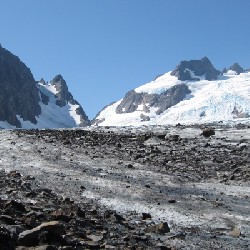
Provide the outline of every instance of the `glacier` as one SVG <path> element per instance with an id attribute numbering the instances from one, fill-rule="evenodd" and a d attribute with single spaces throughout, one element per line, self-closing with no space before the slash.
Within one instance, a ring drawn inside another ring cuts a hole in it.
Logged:
<path id="1" fill-rule="evenodd" d="M 149 107 L 149 110 L 143 111 L 142 107 L 138 106 L 137 110 L 131 113 L 124 113 L 120 114 L 116 113 L 117 106 L 121 103 L 122 99 L 107 107 L 95 118 L 99 121 L 97 126 L 125 126 L 160 125 L 189 124 L 198 124 L 218 122 L 229 124 L 245 123 L 250 124 L 250 72 L 247 72 L 239 74 L 231 70 L 219 76 L 217 80 L 209 81 L 204 79 L 204 77 L 198 77 L 200 81 L 180 81 L 176 76 L 172 76 L 170 71 L 167 73 L 133 90 L 138 93 L 160 94 L 175 85 L 183 83 L 187 85 L 191 92 L 184 100 L 166 110 L 158 116 L 156 113 L 158 107 Z M 149 116 L 150 120 L 142 122 L 141 115 Z M 195 76 L 191 71 L 191 76 Z"/>

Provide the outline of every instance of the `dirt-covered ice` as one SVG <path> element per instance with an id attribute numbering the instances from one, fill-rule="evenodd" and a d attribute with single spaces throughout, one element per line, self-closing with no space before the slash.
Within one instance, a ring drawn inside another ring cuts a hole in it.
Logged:
<path id="1" fill-rule="evenodd" d="M 165 221 L 169 223 L 173 234 L 186 231 L 186 239 L 170 236 L 168 239 L 177 249 L 188 245 L 192 249 L 199 249 L 198 239 L 205 242 L 203 246 L 208 249 L 212 240 L 219 246 L 226 246 L 225 249 L 246 249 L 250 242 L 250 218 L 249 151 L 250 129 L 246 127 L 242 128 L 216 128 L 214 137 L 207 138 L 203 137 L 199 128 L 192 127 L 186 128 L 173 127 L 169 128 L 161 127 L 157 128 L 123 129 L 107 128 L 87 130 L 65 130 L 23 131 L 1 130 L 0 153 L 0 168 L 7 170 L 17 170 L 22 173 L 34 176 L 41 184 L 66 197 L 70 197 L 80 203 L 90 201 L 99 205 L 110 208 L 125 214 L 134 211 L 138 213 L 149 213 L 154 221 Z M 240 229 L 240 236 L 232 237 L 232 232 L 236 229 Z M 208 166 L 216 166 L 211 171 Z M 208 157 L 201 160 L 201 155 Z"/>

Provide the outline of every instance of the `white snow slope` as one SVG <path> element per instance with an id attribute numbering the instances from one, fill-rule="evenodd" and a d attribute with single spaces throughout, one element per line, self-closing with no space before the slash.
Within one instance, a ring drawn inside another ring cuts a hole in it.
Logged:
<path id="1" fill-rule="evenodd" d="M 184 124 L 195 124 L 215 122 L 232 123 L 250 123 L 250 72 L 242 73 L 238 75 L 233 71 L 229 71 L 225 74 L 220 76 L 218 80 L 212 81 L 208 81 L 201 77 L 200 76 L 201 81 L 179 81 L 175 76 L 171 76 L 169 72 L 159 77 L 155 80 L 150 82 L 135 89 L 136 92 L 140 93 L 145 92 L 151 94 L 160 94 L 176 84 L 186 83 L 191 92 L 183 101 L 165 111 L 161 115 L 156 115 L 157 108 L 151 107 L 149 112 L 144 112 L 141 104 L 133 113 L 116 114 L 115 110 L 122 100 L 119 101 L 105 108 L 96 119 L 100 121 L 98 125 L 103 126 L 130 126 L 153 125 L 160 125 L 175 124 L 179 123 Z M 142 114 L 150 117 L 150 121 L 141 121 L 140 115 Z"/>
<path id="2" fill-rule="evenodd" d="M 80 105 L 73 105 L 69 102 L 63 107 L 56 105 L 56 99 L 55 95 L 57 92 L 56 88 L 50 84 L 46 84 L 38 83 L 37 87 L 39 88 L 42 93 L 49 97 L 48 105 L 45 105 L 41 100 L 39 103 L 42 111 L 40 115 L 36 117 L 37 123 L 38 124 L 34 124 L 29 121 L 24 121 L 20 116 L 16 116 L 21 123 L 21 127 L 25 129 L 29 129 L 36 128 L 40 129 L 49 128 L 68 128 L 77 127 L 80 123 L 80 116 L 76 113 L 76 109 Z M 0 128 L 11 129 L 15 129 L 16 127 L 11 125 L 5 121 L 0 121 Z"/>

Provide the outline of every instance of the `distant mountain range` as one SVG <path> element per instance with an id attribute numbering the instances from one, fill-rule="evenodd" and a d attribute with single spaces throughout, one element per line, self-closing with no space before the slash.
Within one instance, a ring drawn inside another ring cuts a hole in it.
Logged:
<path id="1" fill-rule="evenodd" d="M 0 46 L 0 128 L 65 128 L 82 126 L 86 126 L 90 125 L 90 121 L 83 110 L 80 104 L 76 101 L 68 90 L 67 84 L 61 75 L 57 75 L 52 81 L 46 82 L 43 80 L 36 82 L 30 70 L 19 58 Z"/>
<path id="2" fill-rule="evenodd" d="M 151 125 L 180 124 L 207 123 L 217 122 L 230 123 L 250 123 L 250 70 L 244 70 L 240 65 L 236 63 L 227 69 L 226 68 L 222 71 L 216 70 L 208 58 L 205 57 L 200 60 L 183 61 L 172 71 L 158 77 L 154 80 L 148 83 L 128 92 L 123 99 L 105 107 L 96 117 L 93 122 L 93 125 L 106 126 L 132 126 Z"/>
<path id="3" fill-rule="evenodd" d="M 131 126 L 152 125 L 206 123 L 216 122 L 237 123 L 250 123 L 250 70 L 245 70 L 237 63 L 222 71 L 216 70 L 208 58 L 204 57 L 200 60 L 182 61 L 174 70 L 159 76 L 154 80 L 126 93 L 123 99 L 106 106 L 96 116 L 92 122 L 92 126 Z M 44 79 L 36 82 L 30 70 L 18 57 L 0 46 L 0 128 L 65 128 L 89 126 L 91 123 L 80 104 L 75 100 L 69 91 L 66 82 L 60 74 L 48 83 Z"/>

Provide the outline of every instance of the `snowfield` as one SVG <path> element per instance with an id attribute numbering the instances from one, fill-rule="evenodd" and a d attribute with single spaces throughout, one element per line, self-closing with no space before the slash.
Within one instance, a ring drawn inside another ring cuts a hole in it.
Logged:
<path id="1" fill-rule="evenodd" d="M 184 83 L 187 85 L 191 92 L 183 101 L 165 111 L 159 115 L 156 114 L 157 108 L 153 107 L 150 108 L 149 112 L 144 112 L 140 107 L 133 113 L 116 114 L 115 110 L 122 100 L 121 100 L 108 107 L 101 112 L 97 119 L 101 121 L 98 125 L 103 126 L 130 126 L 153 125 L 158 125 L 175 124 L 179 123 L 184 124 L 193 124 L 217 122 L 222 122 L 226 124 L 250 123 L 250 72 L 242 73 L 238 75 L 233 71 L 229 71 L 225 74 L 220 76 L 218 80 L 214 81 L 208 81 L 200 77 L 201 81 L 187 81 L 183 82 L 178 80 L 175 76 L 171 76 L 169 72 L 159 77 L 153 81 L 139 87 L 134 90 L 138 93 L 160 94 L 177 84 Z M 150 121 L 141 121 L 140 115 L 150 116 Z"/>

